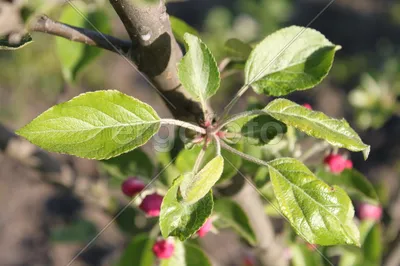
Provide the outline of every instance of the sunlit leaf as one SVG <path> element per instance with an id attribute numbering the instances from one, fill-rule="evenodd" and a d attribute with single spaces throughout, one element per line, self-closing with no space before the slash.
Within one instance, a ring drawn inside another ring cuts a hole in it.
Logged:
<path id="1" fill-rule="evenodd" d="M 178 65 L 178 72 L 179 78 L 183 86 L 190 94 L 193 98 L 201 103 L 203 110 L 206 110 L 207 102 L 206 104 L 207 99 L 214 95 L 217 91 L 220 85 L 220 76 L 217 64 L 212 54 L 205 44 L 197 37 L 188 33 L 183 36 L 188 46 L 188 50 L 187 53 Z"/>
<path id="2" fill-rule="evenodd" d="M 27 125 L 16 132 L 26 138 L 34 144 L 49 151 L 69 154 L 91 159 L 108 159 L 130 151 L 146 143 L 158 130 L 160 126 L 160 119 L 154 110 L 148 105 L 134 98 L 117 91 L 110 90 L 85 93 L 78 96 L 67 102 L 55 106 L 49 109 L 40 115 Z"/>
<path id="3" fill-rule="evenodd" d="M 213 196 L 211 191 L 204 197 L 195 203 L 191 204 L 184 202 L 181 197 L 179 191 L 179 187 L 184 177 L 182 176 L 175 180 L 174 184 L 168 191 L 163 200 L 159 221 L 161 232 L 164 238 L 171 236 L 178 237 L 182 242 L 197 232 L 211 214 L 213 209 Z"/>
<path id="4" fill-rule="evenodd" d="M 286 99 L 276 99 L 267 105 L 264 110 L 268 114 L 287 125 L 292 126 L 305 133 L 316 138 L 323 139 L 335 146 L 346 148 L 352 151 L 362 151 L 365 159 L 369 156 L 370 146 L 364 144 L 358 135 L 349 125 L 345 119 L 340 120 L 328 117 L 324 113 L 310 110 L 293 102 Z"/>
<path id="5" fill-rule="evenodd" d="M 322 34 L 315 30 L 296 26 L 292 26 L 280 30 L 268 36 L 259 44 L 255 48 L 247 61 L 245 69 L 245 80 L 246 84 L 251 85 L 257 93 L 264 93 L 268 95 L 279 96 L 284 95 L 297 90 L 303 90 L 311 88 L 321 82 L 323 78 L 327 75 L 332 65 L 335 53 L 340 47 L 333 44 L 325 38 Z"/>
<path id="6" fill-rule="evenodd" d="M 238 169 L 241 167 L 242 161 L 241 157 L 233 154 L 225 150 L 221 150 L 221 154 L 225 161 L 223 171 L 221 176 L 217 183 L 221 183 L 232 178 L 236 174 Z M 192 171 L 196 160 L 199 153 L 202 147 L 193 147 L 191 150 L 185 149 L 180 152 L 176 160 L 176 167 L 180 170 L 181 174 Z M 201 165 L 201 169 L 207 163 L 215 157 L 215 146 L 209 146 L 204 157 L 203 162 Z M 240 149 L 240 144 L 233 146 Z"/>
<path id="7" fill-rule="evenodd" d="M 360 238 L 358 229 L 353 221 L 354 213 L 354 209 L 350 199 L 344 190 L 336 186 L 331 187 L 320 180 L 301 162 L 291 158 L 280 158 L 269 163 L 269 171 L 275 194 L 281 210 L 297 233 L 309 243 L 323 245 L 337 245 L 342 244 L 355 245 L 360 246 Z"/>

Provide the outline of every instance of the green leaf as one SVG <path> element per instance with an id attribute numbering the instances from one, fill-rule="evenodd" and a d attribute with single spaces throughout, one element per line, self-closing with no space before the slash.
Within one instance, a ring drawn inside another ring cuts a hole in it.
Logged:
<path id="1" fill-rule="evenodd" d="M 51 230 L 50 237 L 52 241 L 57 242 L 71 242 L 84 243 L 91 240 L 95 237 L 97 233 L 97 229 L 95 225 L 91 222 L 86 220 L 78 220 L 68 225 L 58 228 Z"/>
<path id="2" fill-rule="evenodd" d="M 291 101 L 284 99 L 276 99 L 267 105 L 264 110 L 268 114 L 287 125 L 292 126 L 305 133 L 316 138 L 323 139 L 335 146 L 346 148 L 352 151 L 363 151 L 365 160 L 369 156 L 370 146 L 364 144 L 358 135 L 349 125 L 345 119 L 340 120 L 328 117 L 324 113 L 310 110 Z"/>
<path id="3" fill-rule="evenodd" d="M 371 266 L 382 265 L 381 261 L 382 259 L 382 234 L 380 225 L 375 222 L 376 221 L 368 220 L 366 221 L 362 221 L 359 226 L 360 230 L 361 240 L 361 248 L 345 247 L 342 248 L 342 257 L 341 255 L 339 266 Z"/>
<path id="4" fill-rule="evenodd" d="M 188 203 L 194 203 L 198 201 L 204 197 L 211 189 L 219 179 L 223 171 L 224 161 L 223 157 L 220 155 L 213 159 L 208 163 L 197 173 L 189 173 L 185 174 L 180 187 L 180 191 L 182 195 L 183 200 Z"/>
<path id="5" fill-rule="evenodd" d="M 382 255 L 383 250 L 382 247 L 382 232 L 380 224 L 373 221 L 363 221 L 360 225 L 360 229 L 361 237 L 363 240 L 362 248 L 364 261 L 361 265 L 381 265 Z"/>
<path id="6" fill-rule="evenodd" d="M 233 138 L 230 139 L 234 142 L 243 141 L 247 145 L 263 145 L 267 144 L 277 136 L 277 135 L 287 133 L 287 126 L 269 115 L 252 115 L 250 116 L 242 117 L 229 123 L 226 127 L 228 132 L 233 133 Z M 229 139 L 229 133 L 228 136 Z"/>
<path id="7" fill-rule="evenodd" d="M 164 238 L 171 236 L 178 237 L 182 242 L 197 232 L 211 214 L 213 209 L 213 196 L 211 190 L 207 195 L 197 202 L 193 204 L 188 204 L 182 200 L 179 194 L 179 187 L 183 179 L 183 176 L 176 179 L 172 187 L 168 191 L 163 200 L 159 221 L 161 232 Z"/>
<path id="8" fill-rule="evenodd" d="M 107 34 L 111 33 L 111 26 L 108 15 L 104 11 L 100 10 L 93 11 L 88 14 L 87 18 L 91 23 L 90 25 L 85 19 L 85 28 L 93 28 L 92 23 L 96 29 L 96 31 Z M 88 65 L 98 57 L 102 53 L 103 49 L 94 46 L 84 45 L 84 50 L 82 55 L 77 63 L 74 67 L 72 71 L 72 77 L 75 81 L 80 72 Z M 81 44 L 74 43 L 75 44 L 79 45 Z"/>
<path id="9" fill-rule="evenodd" d="M 202 147 L 194 147 L 191 149 L 183 149 L 179 154 L 176 160 L 176 166 L 180 171 L 181 174 L 187 173 L 192 171 L 196 160 L 199 153 Z M 221 152 L 222 157 L 227 161 L 224 164 L 223 172 L 220 178 L 217 183 L 221 183 L 233 177 L 237 173 L 237 169 L 241 167 L 242 163 L 242 159 L 238 156 L 223 149 Z M 215 146 L 210 146 L 207 150 L 202 163 L 201 167 L 204 167 L 206 163 L 213 159 L 215 155 Z M 239 148 L 241 145 L 235 145 L 234 148 Z"/>
<path id="10" fill-rule="evenodd" d="M 379 199 L 372 184 L 368 180 L 366 177 L 356 170 L 352 169 L 346 169 L 339 175 L 328 172 L 322 169 L 320 169 L 316 172 L 316 176 L 321 179 L 325 182 L 331 185 L 335 185 L 339 186 L 345 190 L 350 196 L 358 200 L 369 202 L 373 204 L 379 203 Z"/>
<path id="11" fill-rule="evenodd" d="M 233 60 L 238 61 L 245 61 L 250 55 L 252 51 L 252 47 L 238 39 L 234 38 L 233 39 L 229 39 L 225 44 L 225 49 L 227 56 Z"/>
<path id="12" fill-rule="evenodd" d="M 269 171 L 275 194 L 281 210 L 293 227 L 297 233 L 309 243 L 323 245 L 340 245 L 338 244 L 360 245 L 360 239 L 359 232 L 353 221 L 354 213 L 354 209 L 350 199 L 345 192 L 339 187 L 335 186 L 331 187 L 315 177 L 311 171 L 301 162 L 291 158 L 283 158 L 269 162 Z"/>
<path id="13" fill-rule="evenodd" d="M 72 82 L 76 80 L 78 73 L 98 56 L 100 55 L 101 49 L 80 43 L 74 42 L 64 38 L 56 38 L 57 51 L 62 67 L 63 75 L 67 81 Z M 103 33 L 108 33 L 112 30 L 106 13 L 100 10 L 96 10 L 88 13 L 86 6 L 78 4 L 80 12 L 76 12 L 76 7 L 69 5 L 65 6 L 61 15 L 60 21 L 69 25 L 84 28 L 93 28 L 93 26 L 99 31 Z"/>
<path id="14" fill-rule="evenodd" d="M 322 81 L 328 73 L 332 65 L 335 53 L 340 47 L 333 44 L 325 38 L 322 34 L 315 30 L 296 26 L 286 28 L 282 29 L 268 36 L 259 44 L 255 48 L 247 61 L 245 69 L 245 80 L 246 84 L 251 85 L 256 92 L 276 96 L 282 96 L 297 90 L 305 90 L 313 87 Z"/>
<path id="15" fill-rule="evenodd" d="M 102 160 L 114 157 L 132 150 L 146 143 L 158 130 L 160 126 L 160 119 L 152 108 L 148 105 L 132 97 L 126 95 L 118 91 L 99 91 L 82 94 L 65 103 L 59 104 L 49 109 L 40 115 L 27 125 L 16 132 L 17 134 L 24 137 L 36 145 L 48 151 L 70 154 L 85 158 Z"/>
<path id="16" fill-rule="evenodd" d="M 252 245 L 256 245 L 257 239 L 255 234 L 249 222 L 249 220 L 246 214 L 239 205 L 230 199 L 223 198 L 216 200 L 214 207 L 214 213 L 217 214 L 219 219 L 223 220 L 224 224 L 230 226 L 241 236 L 245 239 Z"/>
<path id="17" fill-rule="evenodd" d="M 169 16 L 170 21 L 172 30 L 174 35 L 178 42 L 185 44 L 184 34 L 186 33 L 190 33 L 192 35 L 199 37 L 199 34 L 196 29 L 195 29 L 182 20 L 178 18 L 173 16 Z"/>
<path id="18" fill-rule="evenodd" d="M 31 35 L 27 34 L 23 36 L 19 42 L 15 43 L 10 43 L 9 40 L 9 36 L 6 36 L 0 37 L 0 50 L 16 50 L 22 48 L 27 45 L 33 42 Z"/>
<path id="19" fill-rule="evenodd" d="M 297 243 L 298 244 L 291 245 L 290 248 L 292 255 L 292 266 L 319 266 L 323 265 L 322 260 L 322 259 L 319 253 L 309 249 L 306 245 Z"/>
<path id="20" fill-rule="evenodd" d="M 128 246 L 125 250 L 116 266 L 133 266 L 133 262 L 135 266 L 153 266 L 155 262 L 155 257 L 152 252 L 152 247 L 155 243 L 155 239 L 150 238 L 147 234 L 141 234 L 134 237 Z"/>
<path id="21" fill-rule="evenodd" d="M 162 260 L 160 266 L 211 266 L 211 263 L 207 257 L 202 250 L 195 246 L 187 243 L 183 243 L 176 240 L 175 245 L 174 255 L 170 259 Z"/>
<path id="22" fill-rule="evenodd" d="M 126 178 L 130 176 L 138 176 L 144 179 L 152 180 L 152 178 L 154 167 L 152 162 L 146 153 L 139 149 L 137 149 L 132 151 L 113 158 L 108 160 L 101 161 L 101 166 L 112 178 L 112 185 L 119 187 Z"/>
<path id="23" fill-rule="evenodd" d="M 194 99 L 200 102 L 204 111 L 207 105 L 206 101 L 217 92 L 220 84 L 220 76 L 217 64 L 212 54 L 205 44 L 197 37 L 188 33 L 183 36 L 189 48 L 187 53 L 178 65 L 178 73 L 181 83 Z"/>

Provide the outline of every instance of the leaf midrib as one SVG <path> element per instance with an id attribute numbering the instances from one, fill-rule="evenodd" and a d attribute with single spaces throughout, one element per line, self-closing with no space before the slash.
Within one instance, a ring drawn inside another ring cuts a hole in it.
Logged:
<path id="1" fill-rule="evenodd" d="M 94 130 L 98 130 L 102 131 L 106 129 L 113 128 L 127 127 L 131 127 L 139 125 L 143 125 L 160 123 L 162 121 L 160 120 L 156 120 L 154 121 L 150 121 L 152 122 L 146 121 L 137 123 L 133 123 L 125 124 L 127 123 L 122 124 L 122 123 L 117 124 L 108 126 L 93 126 L 92 128 L 82 129 L 61 130 L 53 130 L 33 131 L 29 131 L 30 134 L 36 134 L 49 133 L 60 132 L 58 133 L 65 132 L 78 132 Z"/>

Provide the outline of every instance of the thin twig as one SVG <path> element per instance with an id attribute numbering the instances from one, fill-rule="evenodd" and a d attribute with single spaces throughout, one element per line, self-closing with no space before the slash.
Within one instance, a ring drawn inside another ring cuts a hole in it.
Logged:
<path id="1" fill-rule="evenodd" d="M 131 46 L 131 41 L 122 40 L 115 37 L 111 36 L 84 28 L 81 28 L 62 23 L 60 22 L 54 21 L 45 15 L 41 15 L 35 24 L 34 22 L 28 31 L 35 32 L 40 32 L 61 37 L 68 39 L 72 41 L 83 43 L 92 46 L 94 46 L 108 50 L 113 52 L 127 54 Z"/>

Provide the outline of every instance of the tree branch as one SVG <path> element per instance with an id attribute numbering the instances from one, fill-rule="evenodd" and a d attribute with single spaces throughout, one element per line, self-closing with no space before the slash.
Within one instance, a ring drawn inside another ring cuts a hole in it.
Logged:
<path id="1" fill-rule="evenodd" d="M 277 266 L 284 266 L 288 265 L 288 261 L 283 254 L 283 249 L 275 238 L 275 233 L 273 225 L 271 221 L 264 211 L 264 207 L 261 198 L 253 186 L 248 182 L 244 183 L 243 188 L 233 197 L 237 203 L 241 206 L 248 216 L 251 225 L 257 237 L 257 256 L 258 258 L 264 266 L 272 265 Z M 241 176 L 238 178 L 245 178 Z"/>
<path id="2" fill-rule="evenodd" d="M 140 5 L 137 0 L 109 0 L 115 10 L 122 21 L 132 41 L 131 60 L 136 63 L 140 71 L 148 77 L 155 87 L 163 96 L 165 102 L 172 113 L 175 117 L 184 120 L 199 121 L 203 119 L 202 110 L 198 102 L 192 101 L 189 95 L 181 86 L 177 73 L 177 64 L 182 56 L 182 52 L 173 35 L 168 14 L 163 0 L 155 4 Z"/>
<path id="3" fill-rule="evenodd" d="M 113 52 L 120 53 L 127 55 L 131 46 L 131 42 L 129 41 L 123 40 L 95 31 L 83 28 L 81 28 L 58 22 L 54 21 L 48 17 L 43 15 L 38 18 L 37 22 L 30 27 L 30 31 L 41 32 L 65 38 L 70 40 L 105 49 Z"/>

